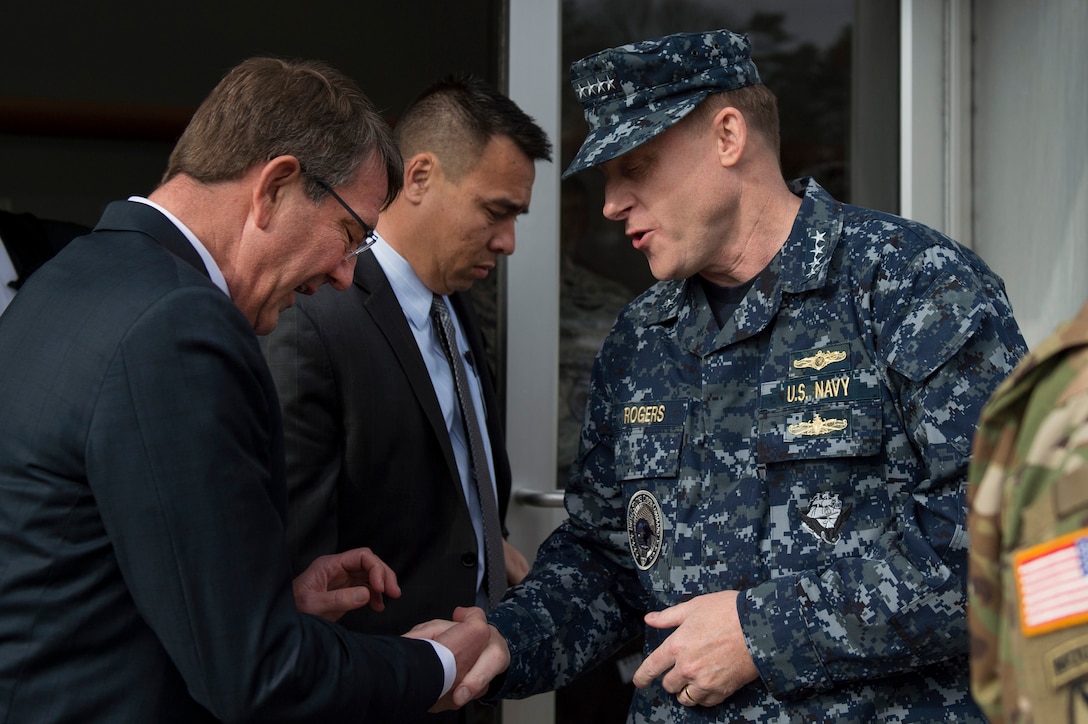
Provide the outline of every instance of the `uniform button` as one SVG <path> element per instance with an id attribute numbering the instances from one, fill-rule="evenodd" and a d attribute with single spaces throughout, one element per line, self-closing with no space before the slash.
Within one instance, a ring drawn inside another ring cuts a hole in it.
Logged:
<path id="1" fill-rule="evenodd" d="M 468 567 L 475 567 L 477 561 L 477 557 L 475 553 L 471 552 L 466 552 L 462 554 L 461 559 L 463 566 Z"/>

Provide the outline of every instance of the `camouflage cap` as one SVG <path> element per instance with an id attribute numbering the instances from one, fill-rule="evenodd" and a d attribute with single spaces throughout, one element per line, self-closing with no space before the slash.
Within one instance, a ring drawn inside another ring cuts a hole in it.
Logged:
<path id="1" fill-rule="evenodd" d="M 760 83 L 757 69 L 751 58 L 751 47 L 747 36 L 724 30 L 681 33 L 604 50 L 574 62 L 570 69 L 572 86 L 584 108 L 585 118 L 590 127 L 589 133 L 562 178 L 617 157 L 641 145 L 682 118 L 711 93 L 722 92 Z"/>

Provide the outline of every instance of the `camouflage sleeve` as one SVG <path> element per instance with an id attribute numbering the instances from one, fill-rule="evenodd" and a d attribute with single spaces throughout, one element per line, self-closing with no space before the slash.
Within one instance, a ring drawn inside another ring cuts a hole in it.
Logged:
<path id="1" fill-rule="evenodd" d="M 1088 689 L 1088 608 L 1083 598 L 1084 565 L 1070 571 L 1050 562 L 1069 549 L 1088 545 L 1088 303 L 1079 314 L 1042 342 L 1002 385 L 984 409 L 975 441 L 969 477 L 968 524 L 971 540 L 969 560 L 968 617 L 971 639 L 971 692 L 990 721 L 1061 721 L 1082 706 Z M 1035 567 L 1046 558 L 1046 578 L 1027 577 L 1018 585 L 1016 569 L 1019 561 L 1031 559 Z M 1032 601 L 1030 617 L 1021 613 L 1022 598 Z"/>
<path id="2" fill-rule="evenodd" d="M 602 660 L 642 631 L 642 613 L 649 607 L 633 567 L 627 541 L 625 503 L 613 473 L 613 447 L 606 365 L 607 353 L 603 350 L 595 362 L 586 419 L 581 436 L 578 458 L 572 469 L 565 502 L 569 518 L 539 547 L 532 570 L 524 581 L 508 593 L 506 599 L 488 617 L 508 641 L 512 658 L 504 686 L 495 698 L 520 698 L 559 687 Z"/>
<path id="3" fill-rule="evenodd" d="M 901 673 L 966 654 L 965 582 L 967 538 L 966 532 L 965 477 L 975 425 L 984 402 L 1024 352 L 1024 344 L 999 280 L 963 262 L 955 250 L 930 246 L 901 270 L 885 271 L 874 280 L 868 308 L 858 312 L 872 328 L 871 345 L 895 419 L 885 421 L 883 470 L 891 507 L 884 530 L 876 540 L 825 568 L 771 580 L 747 591 L 738 602 L 747 640 L 763 680 L 775 697 L 787 699 L 833 688 L 839 684 Z"/>

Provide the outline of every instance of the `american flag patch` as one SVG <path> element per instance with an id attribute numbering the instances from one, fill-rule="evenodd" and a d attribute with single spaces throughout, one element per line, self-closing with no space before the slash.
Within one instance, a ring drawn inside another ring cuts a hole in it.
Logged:
<path id="1" fill-rule="evenodd" d="M 1014 566 L 1019 599 L 1022 631 L 1025 636 L 1034 636 L 1088 621 L 1088 527 L 1046 542 L 1014 553 Z"/>

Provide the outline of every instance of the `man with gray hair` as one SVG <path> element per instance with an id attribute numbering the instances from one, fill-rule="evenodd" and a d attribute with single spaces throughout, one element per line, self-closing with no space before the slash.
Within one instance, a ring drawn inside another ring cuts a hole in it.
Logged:
<path id="1" fill-rule="evenodd" d="M 563 685 L 634 636 L 644 636 L 646 658 L 634 676 L 633 722 L 738 721 L 983 721 L 967 690 L 965 476 L 978 410 L 1026 350 L 1001 282 L 975 254 L 922 224 L 837 202 L 811 177 L 787 183 L 780 172 L 776 97 L 760 82 L 747 37 L 722 30 L 680 34 L 606 50 L 573 63 L 570 75 L 591 130 L 565 175 L 598 166 L 605 178 L 604 216 L 619 222 L 660 281 L 624 309 L 596 359 L 579 450 L 566 493 L 567 519 L 540 548 L 531 572 L 489 616 L 493 640 L 455 697 L 478 695 L 499 671 L 488 697 L 521 697 Z"/>
<path id="2" fill-rule="evenodd" d="M 398 593 L 395 576 L 371 551 L 359 548 L 322 557 L 292 579 L 285 538 L 287 516 L 283 436 L 276 391 L 254 334 L 267 334 L 297 294 L 311 294 L 324 284 L 344 289 L 379 214 L 401 187 L 401 163 L 389 128 L 353 80 L 318 62 L 254 58 L 230 70 L 197 110 L 172 153 L 162 183 L 148 195 L 110 204 L 92 234 L 78 238 L 31 276 L 0 321 L 0 541 L 0 720 L 7 722 L 397 721 L 433 707 L 482 650 L 489 634 L 481 611 L 467 612 L 464 623 L 433 643 L 355 634 L 332 622 L 344 612 Z"/>

